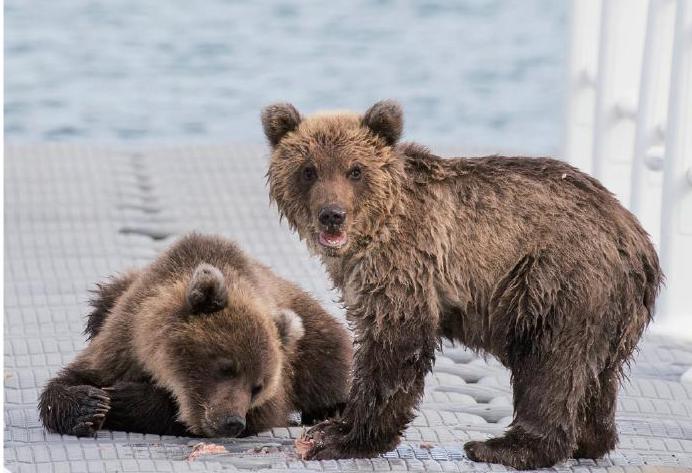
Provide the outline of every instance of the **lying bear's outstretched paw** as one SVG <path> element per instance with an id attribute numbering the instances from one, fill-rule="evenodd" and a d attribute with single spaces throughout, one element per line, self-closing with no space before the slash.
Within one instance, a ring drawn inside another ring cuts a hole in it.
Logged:
<path id="1" fill-rule="evenodd" d="M 68 391 L 74 396 L 74 400 L 71 413 L 74 425 L 71 433 L 76 436 L 81 437 L 95 436 L 97 431 L 102 427 L 110 407 L 110 400 L 106 392 L 92 386 L 84 385 L 68 387 Z"/>

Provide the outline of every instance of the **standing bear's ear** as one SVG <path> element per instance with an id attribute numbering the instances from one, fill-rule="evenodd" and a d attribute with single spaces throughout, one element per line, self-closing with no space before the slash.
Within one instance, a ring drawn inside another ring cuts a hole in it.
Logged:
<path id="1" fill-rule="evenodd" d="M 302 120 L 300 114 L 293 105 L 286 103 L 271 104 L 262 110 L 261 119 L 265 135 L 272 147 L 275 147 L 287 133 L 296 129 Z"/>
<path id="2" fill-rule="evenodd" d="M 403 129 L 403 112 L 399 103 L 393 100 L 385 100 L 376 103 L 365 112 L 362 119 L 363 125 L 367 127 L 373 132 L 385 140 L 386 143 L 391 146 L 397 143 L 401 136 Z"/>

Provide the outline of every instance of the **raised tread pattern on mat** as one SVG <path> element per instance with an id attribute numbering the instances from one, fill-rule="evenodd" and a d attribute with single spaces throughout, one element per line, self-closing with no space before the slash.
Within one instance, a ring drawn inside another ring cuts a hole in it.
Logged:
<path id="1" fill-rule="evenodd" d="M 143 265 L 180 235 L 191 230 L 219 233 L 237 240 L 247 251 L 316 295 L 334 315 L 343 316 L 321 266 L 279 220 L 275 209 L 270 207 L 265 184 L 267 156 L 263 147 L 244 145 L 208 147 L 182 147 L 137 151 L 77 145 L 54 144 L 34 146 L 6 146 L 5 178 L 5 463 L 12 472 L 209 471 L 278 469 L 288 471 L 504 471 L 503 466 L 472 463 L 463 453 L 463 442 L 499 434 L 511 420 L 512 408 L 508 372 L 492 359 L 484 360 L 460 347 L 446 344 L 427 380 L 425 397 L 399 448 L 375 459 L 314 462 L 299 461 L 293 453 L 292 442 L 303 430 L 299 427 L 275 429 L 256 438 L 212 440 L 226 448 L 227 453 L 186 460 L 198 440 L 103 431 L 93 440 L 48 434 L 39 423 L 35 400 L 42 386 L 84 346 L 83 327 L 88 291 L 96 281 L 129 267 Z M 692 347 L 649 336 L 644 340 L 628 381 L 621 390 L 618 419 L 621 441 L 617 450 L 599 461 L 571 460 L 550 470 L 557 471 L 680 471 L 692 469 L 692 385 L 679 383 L 680 375 L 692 365 Z"/>

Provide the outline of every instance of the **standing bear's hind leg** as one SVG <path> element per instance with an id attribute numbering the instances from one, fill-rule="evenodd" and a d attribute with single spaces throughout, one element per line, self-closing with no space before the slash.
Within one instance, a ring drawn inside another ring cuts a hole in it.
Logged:
<path id="1" fill-rule="evenodd" d="M 618 436 L 615 421 L 616 402 L 619 383 L 619 376 L 616 369 L 606 368 L 599 376 L 599 385 L 590 392 L 585 401 L 582 412 L 580 413 L 578 442 L 574 457 L 596 459 L 603 456 L 616 447 Z"/>
<path id="2" fill-rule="evenodd" d="M 503 464 L 519 469 L 527 469 L 551 466 L 570 457 L 576 448 L 576 423 L 579 407 L 584 403 L 585 389 L 589 382 L 589 363 L 582 351 L 581 333 L 563 332 L 563 321 L 582 317 L 584 312 L 570 303 L 568 291 L 560 285 L 558 259 L 549 252 L 539 251 L 524 256 L 498 283 L 491 299 L 489 310 L 490 342 L 495 353 L 501 354 L 503 363 L 511 369 L 514 395 L 514 421 L 504 436 L 483 442 L 469 442 L 464 446 L 469 458 L 476 461 Z"/>
<path id="3" fill-rule="evenodd" d="M 488 440 L 484 442 L 474 441 L 466 443 L 464 447 L 469 458 L 475 461 L 508 465 L 518 469 L 531 469 L 551 466 L 570 457 L 576 447 L 576 406 L 580 404 L 583 396 L 583 384 L 578 373 L 574 373 L 569 366 L 565 366 L 563 357 L 541 361 L 538 355 L 529 355 L 512 371 L 513 383 L 515 418 L 509 429 L 504 436 Z"/>

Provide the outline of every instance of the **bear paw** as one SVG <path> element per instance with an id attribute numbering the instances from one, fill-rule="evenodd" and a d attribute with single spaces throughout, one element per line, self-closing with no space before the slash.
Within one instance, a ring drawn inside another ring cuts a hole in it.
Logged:
<path id="1" fill-rule="evenodd" d="M 388 450 L 388 447 L 378 448 L 374 442 L 365 448 L 350 444 L 347 437 L 352 428 L 349 424 L 341 420 L 335 419 L 328 419 L 314 426 L 295 442 L 296 453 L 304 460 L 324 460 L 350 458 L 369 458 Z M 399 443 L 397 437 L 393 444 Z"/>
<path id="2" fill-rule="evenodd" d="M 301 458 L 305 460 L 323 460 L 344 458 L 349 457 L 341 446 L 345 435 L 349 430 L 346 424 L 337 420 L 330 419 L 322 422 L 309 429 L 303 436 L 296 441 L 295 445 L 296 451 Z"/>
<path id="3" fill-rule="evenodd" d="M 106 415 L 110 408 L 110 400 L 106 392 L 92 386 L 82 385 L 68 388 L 72 396 L 74 396 L 74 403 L 71 414 L 74 420 L 74 425 L 71 433 L 76 436 L 81 437 L 95 436 L 97 431 L 101 428 L 105 420 Z"/>
<path id="4" fill-rule="evenodd" d="M 549 467 L 564 459 L 564 455 L 549 451 L 546 447 L 546 443 L 536 438 L 518 438 L 510 433 L 510 435 L 491 439 L 486 441 L 471 441 L 464 444 L 464 449 L 469 459 L 476 462 L 501 464 L 521 470 Z"/>

